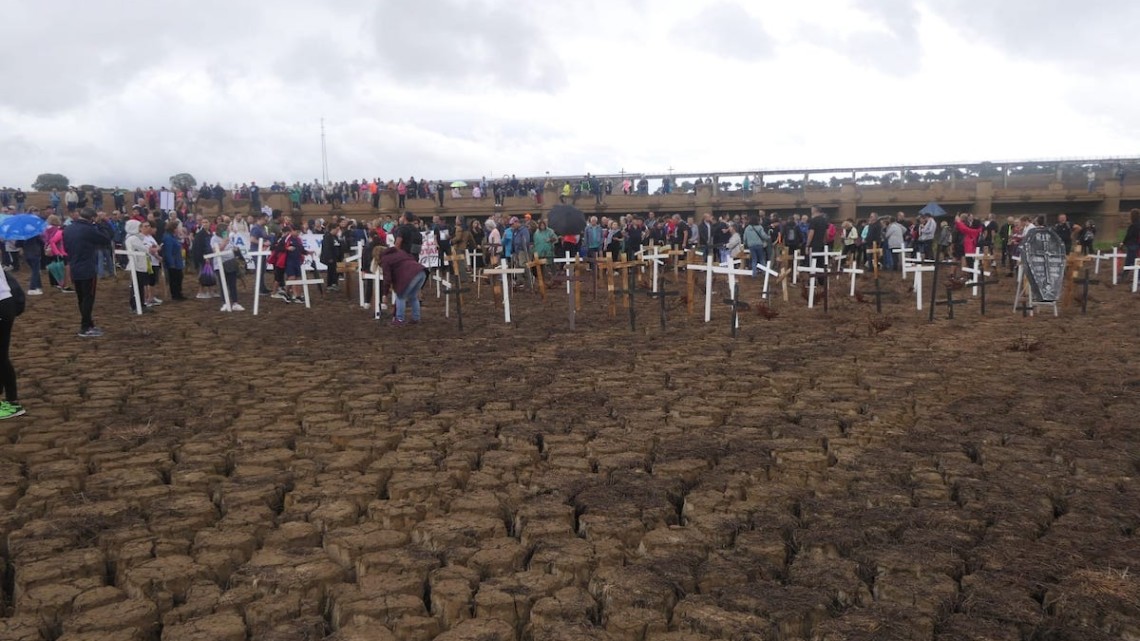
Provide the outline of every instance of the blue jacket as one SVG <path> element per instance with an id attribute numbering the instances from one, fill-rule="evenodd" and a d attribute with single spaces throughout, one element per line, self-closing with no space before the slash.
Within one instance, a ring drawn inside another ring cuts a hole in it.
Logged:
<path id="1" fill-rule="evenodd" d="M 185 270 L 185 262 L 181 244 L 175 236 L 171 233 L 166 233 L 163 238 L 162 247 L 163 263 L 168 269 Z"/>
<path id="2" fill-rule="evenodd" d="M 63 235 L 64 246 L 70 260 L 71 276 L 73 280 L 86 280 L 98 278 L 98 254 L 100 250 L 111 248 L 114 231 L 107 222 L 92 223 L 83 219 L 79 219 L 72 224 L 65 227 Z"/>

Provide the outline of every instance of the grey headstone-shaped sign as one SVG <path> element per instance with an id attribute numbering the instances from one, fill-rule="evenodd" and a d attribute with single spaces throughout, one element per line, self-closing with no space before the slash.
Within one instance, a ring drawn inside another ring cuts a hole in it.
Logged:
<path id="1" fill-rule="evenodd" d="M 1058 235 L 1050 229 L 1035 227 L 1026 234 L 1020 245 L 1021 261 L 1027 273 L 1034 300 L 1044 302 L 1054 302 L 1060 299 L 1067 256 L 1064 243 Z"/>

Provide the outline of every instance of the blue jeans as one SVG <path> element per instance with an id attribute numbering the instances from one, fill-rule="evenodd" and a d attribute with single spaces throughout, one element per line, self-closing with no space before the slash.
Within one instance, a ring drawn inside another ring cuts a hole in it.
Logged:
<path id="1" fill-rule="evenodd" d="M 420 303 L 418 295 L 426 280 L 426 272 L 421 271 L 411 282 L 402 295 L 397 295 L 396 301 L 395 318 L 399 321 L 404 321 L 406 308 L 410 302 L 412 320 L 416 321 L 420 321 Z"/>
<path id="2" fill-rule="evenodd" d="M 26 257 L 26 263 L 28 264 L 31 274 L 29 285 L 30 290 L 42 289 L 41 274 L 41 257 L 37 256 L 33 257 Z"/>
<path id="3" fill-rule="evenodd" d="M 756 245 L 748 247 L 749 249 L 751 260 L 751 269 L 754 277 L 758 272 L 757 270 L 759 265 L 767 265 L 767 250 L 766 245 Z"/>

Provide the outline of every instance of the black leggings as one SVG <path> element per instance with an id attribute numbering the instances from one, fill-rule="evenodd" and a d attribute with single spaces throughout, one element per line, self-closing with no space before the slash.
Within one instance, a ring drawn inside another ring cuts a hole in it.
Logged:
<path id="1" fill-rule="evenodd" d="M 0 384 L 3 388 L 5 395 L 5 400 L 13 404 L 18 402 L 17 380 L 15 370 L 10 359 L 10 349 L 11 337 L 15 316 L 11 311 L 12 298 L 0 301 Z"/>

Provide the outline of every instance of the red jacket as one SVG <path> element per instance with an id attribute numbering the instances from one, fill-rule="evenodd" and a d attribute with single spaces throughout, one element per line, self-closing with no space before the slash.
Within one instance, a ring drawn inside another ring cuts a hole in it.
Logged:
<path id="1" fill-rule="evenodd" d="M 977 246 L 977 241 L 982 231 L 981 227 L 975 228 L 968 225 L 959 220 L 955 222 L 957 230 L 961 233 L 962 237 L 964 253 L 969 254 L 975 253 Z"/>
<path id="2" fill-rule="evenodd" d="M 411 254 L 393 246 L 381 255 L 381 266 L 383 274 L 382 290 L 385 296 L 391 287 L 397 294 L 402 296 L 414 278 L 425 269 Z"/>

